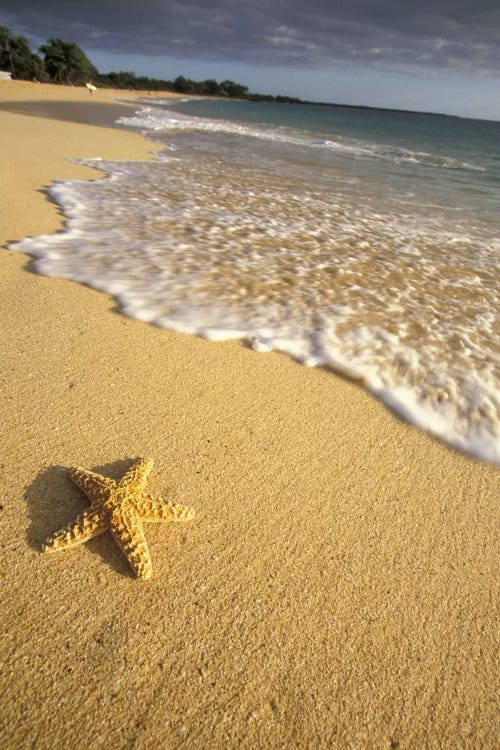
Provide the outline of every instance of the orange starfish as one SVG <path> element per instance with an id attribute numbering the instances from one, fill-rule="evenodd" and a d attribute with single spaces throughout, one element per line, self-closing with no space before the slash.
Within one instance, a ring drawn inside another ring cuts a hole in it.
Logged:
<path id="1" fill-rule="evenodd" d="M 44 544 L 44 551 L 51 552 L 67 549 L 85 542 L 111 529 L 115 540 L 126 556 L 134 572 L 139 578 L 146 579 L 151 578 L 152 568 L 150 555 L 142 526 L 144 522 L 178 521 L 191 520 L 196 512 L 190 507 L 155 498 L 145 492 L 147 478 L 153 465 L 153 459 L 139 459 L 127 472 L 119 482 L 79 467 L 68 469 L 69 477 L 89 498 L 91 506 L 76 518 L 74 522 L 56 533 Z"/>

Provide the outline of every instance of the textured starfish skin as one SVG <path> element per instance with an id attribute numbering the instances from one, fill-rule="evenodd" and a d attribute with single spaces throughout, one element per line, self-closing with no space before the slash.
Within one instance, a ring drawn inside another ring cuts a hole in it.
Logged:
<path id="1" fill-rule="evenodd" d="M 141 459 L 135 463 L 119 482 L 79 467 L 68 469 L 69 477 L 87 496 L 91 504 L 89 508 L 78 516 L 74 522 L 54 534 L 44 545 L 44 552 L 53 552 L 67 549 L 85 542 L 110 530 L 138 578 L 145 579 L 151 578 L 152 566 L 149 550 L 142 527 L 143 522 L 182 521 L 193 519 L 195 511 L 190 507 L 155 498 L 145 492 L 147 479 L 153 465 L 153 459 Z"/>

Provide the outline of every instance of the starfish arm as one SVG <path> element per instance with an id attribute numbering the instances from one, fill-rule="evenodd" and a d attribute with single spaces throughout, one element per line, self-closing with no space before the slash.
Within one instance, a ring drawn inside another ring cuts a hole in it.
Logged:
<path id="1" fill-rule="evenodd" d="M 67 470 L 71 479 L 87 496 L 92 502 L 101 499 L 116 487 L 116 482 L 109 478 L 87 470 L 80 467 L 74 467 Z"/>
<path id="2" fill-rule="evenodd" d="M 143 495 L 138 506 L 138 513 L 141 519 L 146 522 L 171 521 L 188 521 L 195 517 L 195 510 L 191 507 L 164 500 L 147 495 Z"/>
<path id="3" fill-rule="evenodd" d="M 120 487 L 134 489 L 138 491 L 145 489 L 148 477 L 153 465 L 153 459 L 139 459 L 126 473 L 120 481 Z"/>
<path id="4" fill-rule="evenodd" d="M 123 507 L 114 511 L 111 517 L 111 530 L 116 542 L 124 553 L 136 576 L 142 579 L 150 579 L 152 572 L 152 565 L 149 551 L 140 520 L 135 514 L 132 509 Z"/>
<path id="5" fill-rule="evenodd" d="M 102 513 L 88 509 L 78 516 L 77 519 L 65 528 L 55 533 L 51 538 L 47 540 L 43 548 L 44 552 L 53 552 L 63 550 L 83 543 L 105 532 L 107 528 L 107 524 L 106 519 Z"/>

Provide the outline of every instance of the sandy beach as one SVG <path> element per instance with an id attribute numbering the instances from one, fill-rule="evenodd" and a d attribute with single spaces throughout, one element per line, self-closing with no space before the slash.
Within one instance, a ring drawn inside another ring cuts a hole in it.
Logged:
<path id="1" fill-rule="evenodd" d="M 5 246 L 24 237 L 60 231 L 65 217 L 45 193 L 54 179 L 99 179 L 100 172 L 67 161 L 72 158 L 149 159 L 157 147 L 138 134 L 112 126 L 128 92 L 99 91 L 90 97 L 86 89 L 1 81 L 0 86 L 1 157 L 0 208 L 0 300 L 1 406 L 0 509 L 2 608 L 0 742 L 1 748 L 388 748 L 494 748 L 497 742 L 498 552 L 496 533 L 500 479 L 498 468 L 457 453 L 400 421 L 360 387 L 325 370 L 308 368 L 279 353 L 258 353 L 237 341 L 217 343 L 164 330 L 123 316 L 110 296 L 69 281 L 36 275 L 30 258 Z M 155 458 L 148 488 L 154 495 L 195 507 L 196 519 L 184 524 L 148 524 L 145 528 L 153 563 L 153 578 L 137 581 L 110 533 L 58 555 L 41 554 L 44 539 L 75 518 L 88 504 L 65 470 L 78 465 L 118 479 L 138 456 Z"/>

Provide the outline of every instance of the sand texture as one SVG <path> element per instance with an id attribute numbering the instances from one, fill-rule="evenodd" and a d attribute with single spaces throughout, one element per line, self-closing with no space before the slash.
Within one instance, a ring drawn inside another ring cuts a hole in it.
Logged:
<path id="1" fill-rule="evenodd" d="M 359 387 L 322 369 L 308 369 L 277 353 L 256 353 L 238 342 L 215 343 L 164 330 L 121 316 L 112 297 L 77 284 L 33 274 L 31 260 L 19 252 L 0 249 L 0 365 L 1 369 L 0 542 L 2 586 L 0 748 L 50 748 L 153 748 L 387 748 L 495 748 L 497 740 L 498 550 L 496 536 L 500 482 L 498 469 L 458 454 L 398 420 Z M 1 111 L 0 248 L 27 235 L 59 231 L 64 217 L 44 192 L 54 179 L 99 177 L 97 171 L 68 162 L 69 157 L 148 158 L 156 146 L 133 132 L 26 114 L 30 107 L 16 113 Z M 155 458 L 147 486 L 152 495 L 196 508 L 196 517 L 187 524 L 147 524 L 146 533 L 154 570 L 150 581 L 138 580 L 109 533 L 54 555 L 41 554 L 44 541 L 88 508 L 88 501 L 70 479 L 66 468 L 79 465 L 118 480 L 140 455 Z M 103 103 L 118 108 L 110 93 L 2 81 L 0 102 L 85 102 L 89 117 Z"/>

